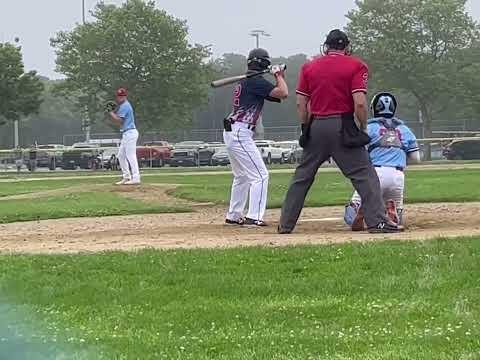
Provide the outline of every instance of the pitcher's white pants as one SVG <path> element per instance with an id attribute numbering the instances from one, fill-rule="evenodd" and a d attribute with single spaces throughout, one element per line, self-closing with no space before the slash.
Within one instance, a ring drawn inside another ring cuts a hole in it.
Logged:
<path id="1" fill-rule="evenodd" d="M 263 220 L 266 208 L 269 176 L 261 154 L 256 145 L 253 139 L 254 133 L 248 129 L 247 125 L 240 123 L 236 123 L 232 125 L 232 132 L 224 132 L 224 140 L 229 155 L 232 171 L 234 176 L 231 193 L 231 197 L 229 210 L 227 214 L 227 218 L 234 221 L 241 219 L 245 216 L 244 212 L 248 200 L 249 206 L 246 217 L 256 220 Z"/>
<path id="2" fill-rule="evenodd" d="M 139 134 L 136 129 L 132 129 L 127 131 L 123 133 L 118 154 L 118 158 L 119 162 L 123 175 L 123 179 L 128 180 L 136 181 L 140 181 L 140 176 L 139 169 L 136 152 L 136 147 Z"/>

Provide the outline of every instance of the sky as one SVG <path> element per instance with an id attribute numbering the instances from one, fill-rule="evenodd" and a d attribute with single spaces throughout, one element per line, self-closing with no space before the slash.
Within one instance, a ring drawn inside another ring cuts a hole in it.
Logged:
<path id="1" fill-rule="evenodd" d="M 230 52 L 245 54 L 256 44 L 254 38 L 248 35 L 251 30 L 262 29 L 270 33 L 271 37 L 261 38 L 261 46 L 267 48 L 273 56 L 286 56 L 302 53 L 309 55 L 317 54 L 326 34 L 333 28 L 343 28 L 346 24 L 345 14 L 355 6 L 355 0 L 235 0 L 156 0 L 157 5 L 175 17 L 187 20 L 190 31 L 190 42 L 205 45 L 211 45 L 215 57 Z M 0 0 L 2 7 L 0 14 L 0 42 L 13 41 L 15 37 L 20 38 L 26 70 L 36 70 L 42 75 L 52 78 L 60 78 L 60 74 L 55 73 L 55 55 L 48 40 L 61 30 L 70 30 L 82 20 L 82 0 Z M 480 20 L 480 0 L 469 0 L 468 10 L 475 19 Z M 93 9 L 98 0 L 85 0 L 87 11 Z M 121 4 L 125 0 L 105 0 L 105 3 Z"/>

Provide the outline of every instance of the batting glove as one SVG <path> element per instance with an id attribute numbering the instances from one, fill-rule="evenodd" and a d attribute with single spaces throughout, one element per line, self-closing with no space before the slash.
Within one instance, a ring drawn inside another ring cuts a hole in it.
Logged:
<path id="1" fill-rule="evenodd" d="M 283 73 L 286 69 L 286 65 L 285 64 L 281 64 L 279 65 L 275 65 L 271 66 L 270 70 L 271 74 L 273 74 L 275 76 L 283 74 Z"/>

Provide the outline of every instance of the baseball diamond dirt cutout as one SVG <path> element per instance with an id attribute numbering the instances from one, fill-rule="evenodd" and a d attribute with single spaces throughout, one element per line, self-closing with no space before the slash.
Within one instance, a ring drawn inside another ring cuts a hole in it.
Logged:
<path id="1" fill-rule="evenodd" d="M 66 219 L 6 224 L 0 225 L 0 253 L 71 253 L 122 250 L 128 251 L 149 248 L 167 249 L 178 248 L 207 248 L 249 246 L 279 246 L 309 244 L 322 244 L 389 239 L 398 240 L 420 240 L 438 237 L 448 237 L 480 235 L 480 203 L 434 203 L 408 205 L 406 214 L 408 226 L 407 232 L 401 234 L 373 235 L 366 233 L 353 233 L 342 223 L 343 207 L 306 208 L 302 214 L 301 220 L 295 232 L 290 235 L 279 235 L 275 232 L 280 210 L 267 210 L 267 220 L 271 226 L 266 228 L 250 228 L 230 227 L 223 225 L 225 208 L 210 204 L 190 204 L 195 210 L 191 213 L 143 215 Z M 185 200 L 179 200 L 168 195 L 173 186 L 145 185 L 135 188 L 116 190 L 112 187 L 105 187 L 111 191 L 119 191 L 122 195 L 142 200 L 169 202 L 173 204 L 187 204 Z M 39 197 L 39 192 L 28 196 Z"/>

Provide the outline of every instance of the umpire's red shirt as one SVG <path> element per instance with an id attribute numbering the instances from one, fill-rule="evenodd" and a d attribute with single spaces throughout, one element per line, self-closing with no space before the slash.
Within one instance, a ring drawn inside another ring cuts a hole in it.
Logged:
<path id="1" fill-rule="evenodd" d="M 297 89 L 297 94 L 305 96 L 310 99 L 310 114 L 321 117 L 354 112 L 354 104 L 352 94 L 358 92 L 367 92 L 368 80 L 368 69 L 367 65 L 357 58 L 345 55 L 340 52 L 330 51 L 327 55 L 321 56 L 305 64 L 300 73 Z"/>

